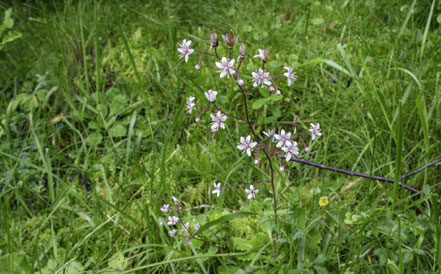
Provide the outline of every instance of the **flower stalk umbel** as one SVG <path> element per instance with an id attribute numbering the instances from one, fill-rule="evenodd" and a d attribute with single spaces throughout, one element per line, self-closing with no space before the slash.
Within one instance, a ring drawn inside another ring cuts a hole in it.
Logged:
<path id="1" fill-rule="evenodd" d="M 258 135 L 250 119 L 248 108 L 248 101 L 251 89 L 267 88 L 270 92 L 280 96 L 283 92 L 277 87 L 276 78 L 286 78 L 288 87 L 296 82 L 297 76 L 292 67 L 285 67 L 286 72 L 281 71 L 281 75 L 271 76 L 271 72 L 263 70 L 269 58 L 269 49 L 259 49 L 254 58 L 248 60 L 261 60 L 261 66 L 256 71 L 241 73 L 242 64 L 246 59 L 245 44 L 240 44 L 237 58 L 232 57 L 234 47 L 238 39 L 231 30 L 222 37 L 227 47 L 228 55 L 220 57 L 217 50 L 219 45 L 219 41 L 215 33 L 210 33 L 210 49 L 214 49 L 214 53 L 190 49 L 191 41 L 186 39 L 179 43 L 181 56 L 187 63 L 189 54 L 194 52 L 200 54 L 196 69 L 200 69 L 201 62 L 204 56 L 214 57 L 218 60 L 211 65 L 213 70 L 217 70 L 220 78 L 228 79 L 232 76 L 242 95 L 245 117 L 241 118 L 230 114 L 220 109 L 215 103 L 217 95 L 222 93 L 213 90 L 209 86 L 204 94 L 207 103 L 211 104 L 213 107 L 206 106 L 195 103 L 195 97 L 191 96 L 187 98 L 187 113 L 192 114 L 195 109 L 202 109 L 194 121 L 200 122 L 204 114 L 210 114 L 205 120 L 211 121 L 211 131 L 214 135 L 219 129 L 225 129 L 231 118 L 246 123 L 249 133 L 239 137 L 237 148 L 243 154 L 254 158 L 254 164 L 262 165 L 258 158 L 265 157 L 269 171 L 270 180 L 248 183 L 243 182 L 234 186 L 224 186 L 214 183 L 213 194 L 219 197 L 222 190 L 234 187 L 249 186 L 243 189 L 248 200 L 258 198 L 259 190 L 257 186 L 260 183 L 270 183 L 272 188 L 274 212 L 275 217 L 274 221 L 277 228 L 277 200 L 274 179 L 273 158 L 279 165 L 279 171 L 283 173 L 284 169 L 282 164 L 281 155 L 288 161 L 301 153 L 297 141 L 303 144 L 303 152 L 308 152 L 309 148 L 301 135 L 296 135 L 296 124 L 299 120 L 297 116 L 294 118 L 291 129 L 269 129 Z M 313 140 L 321 135 L 320 124 L 311 124 L 310 134 Z M 251 78 L 252 80 L 246 89 L 244 79 Z"/>

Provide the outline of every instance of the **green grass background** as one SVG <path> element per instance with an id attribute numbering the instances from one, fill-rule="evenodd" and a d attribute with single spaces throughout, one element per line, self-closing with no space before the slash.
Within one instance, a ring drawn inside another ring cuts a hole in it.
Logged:
<path id="1" fill-rule="evenodd" d="M 223 191 L 219 199 L 211 195 L 212 182 L 232 185 L 242 181 L 268 180 L 268 167 L 263 158 L 258 168 L 235 148 L 239 137 L 250 134 L 243 124 L 227 119 L 227 129 L 212 135 L 209 131 L 207 114 L 198 125 L 185 111 L 185 98 L 193 94 L 199 102 L 204 100 L 203 92 L 211 88 L 219 92 L 218 103 L 225 111 L 245 116 L 240 94 L 233 80 L 219 79 L 212 60 L 204 58 L 200 71 L 193 70 L 198 58 L 194 53 L 187 64 L 178 58 L 176 42 L 190 38 L 195 49 L 208 50 L 210 30 L 220 35 L 232 28 L 247 49 L 243 72 L 255 71 L 260 64 L 253 57 L 261 47 L 270 51 L 268 68 L 273 75 L 283 72 L 283 66 L 294 66 L 299 76 L 295 86 L 287 87 L 286 81 L 279 81 L 283 96 L 278 100 L 266 100 L 261 108 L 251 109 L 252 103 L 269 95 L 256 89 L 250 99 L 250 117 L 258 132 L 269 128 L 288 129 L 295 114 L 300 117 L 298 132 L 306 132 L 311 121 L 321 123 L 323 136 L 311 144 L 311 152 L 301 156 L 313 161 L 342 168 L 395 178 L 428 163 L 441 155 L 441 131 L 440 42 L 441 4 L 437 1 L 260 1 L 68 1 L 8 1 L 0 3 L 1 12 L 12 7 L 13 29 L 22 33 L 22 37 L 6 45 L 0 52 L 0 272 L 5 273 L 98 273 L 132 272 L 143 273 L 341 273 L 432 273 L 441 271 L 441 230 L 439 214 L 440 166 L 436 166 L 408 179 L 405 183 L 422 190 L 423 196 L 411 198 L 410 193 L 391 184 L 354 178 L 294 163 L 284 164 L 286 172 L 275 175 L 280 225 L 275 228 L 270 185 L 260 185 L 257 200 L 247 200 L 242 187 Z M 172 194 L 181 200 L 186 213 L 184 219 L 205 224 L 225 216 L 220 222 L 202 233 L 205 243 L 198 241 L 186 246 L 183 239 L 169 237 L 166 228 L 158 225 L 163 215 L 159 209 L 163 203 L 171 203 Z M 329 206 L 319 207 L 320 196 L 328 196 Z M 221 41 L 221 56 L 227 53 Z"/>

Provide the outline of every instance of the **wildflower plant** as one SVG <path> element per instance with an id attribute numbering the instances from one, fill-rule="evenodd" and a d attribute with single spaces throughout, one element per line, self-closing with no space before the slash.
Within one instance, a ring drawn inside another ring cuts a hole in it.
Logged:
<path id="1" fill-rule="evenodd" d="M 188 56 L 192 53 L 199 53 L 199 60 L 194 69 L 200 70 L 202 58 L 206 56 L 215 59 L 210 66 L 219 74 L 219 78 L 225 81 L 235 81 L 242 96 L 244 110 L 238 114 L 228 113 L 216 104 L 216 96 L 221 92 L 214 91 L 211 85 L 204 94 L 206 99 L 203 103 L 196 102 L 195 97 L 191 96 L 186 99 L 186 110 L 189 115 L 196 113 L 195 121 L 208 120 L 211 124 L 210 129 L 213 135 L 219 130 L 227 127 L 231 120 L 237 120 L 243 124 L 248 133 L 243 136 L 237 136 L 237 149 L 252 159 L 255 165 L 265 165 L 268 169 L 269 180 L 253 182 L 246 182 L 233 186 L 224 186 L 214 183 L 212 194 L 218 197 L 222 190 L 232 188 L 245 186 L 244 193 L 248 199 L 256 199 L 259 193 L 258 184 L 263 183 L 271 183 L 275 222 L 277 226 L 277 200 L 275 188 L 273 164 L 277 163 L 280 171 L 284 171 L 282 160 L 289 161 L 296 156 L 309 151 L 305 137 L 308 132 L 301 135 L 297 134 L 296 125 L 299 119 L 296 115 L 290 128 L 268 129 L 260 133 L 256 131 L 256 126 L 251 121 L 248 108 L 248 102 L 254 90 L 265 88 L 279 96 L 283 93 L 276 83 L 285 78 L 289 87 L 293 85 L 297 79 L 297 75 L 293 67 L 285 67 L 286 72 L 273 76 L 272 72 L 265 69 L 265 65 L 270 57 L 268 49 L 258 49 L 258 53 L 251 58 L 246 59 L 246 52 L 245 45 L 241 44 L 236 58 L 234 49 L 238 39 L 231 30 L 226 34 L 221 36 L 226 44 L 227 52 L 226 56 L 219 55 L 218 51 L 219 41 L 216 33 L 210 33 L 210 53 L 190 48 L 191 41 L 184 39 L 179 45 L 178 51 L 181 53 L 180 58 L 185 58 L 185 62 L 188 62 Z M 245 72 L 242 65 L 247 60 L 254 62 L 259 62 L 260 66 L 257 71 Z M 321 135 L 320 124 L 311 124 L 311 141 Z M 298 143 L 303 144 L 303 152 L 299 150 Z M 258 161 L 264 157 L 265 162 Z M 252 79 L 248 84 L 246 79 Z"/>

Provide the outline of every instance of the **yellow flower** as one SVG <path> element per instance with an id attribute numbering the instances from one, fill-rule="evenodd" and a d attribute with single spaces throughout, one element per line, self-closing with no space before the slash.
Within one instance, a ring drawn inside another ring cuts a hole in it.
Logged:
<path id="1" fill-rule="evenodd" d="M 328 205 L 329 201 L 328 203 L 328 198 L 325 196 L 321 197 L 320 198 L 319 205 L 323 207 L 324 206 Z"/>

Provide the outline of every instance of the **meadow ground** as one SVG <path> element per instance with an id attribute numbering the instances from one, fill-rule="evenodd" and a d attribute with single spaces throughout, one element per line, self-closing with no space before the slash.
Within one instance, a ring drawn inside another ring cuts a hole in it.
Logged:
<path id="1" fill-rule="evenodd" d="M 421 195 L 414 195 L 393 183 L 357 178 L 296 163 L 284 164 L 285 172 L 281 173 L 275 160 L 275 189 L 278 199 L 279 224 L 275 226 L 271 185 L 260 183 L 257 198 L 248 200 L 243 187 L 222 191 L 219 198 L 212 194 L 214 181 L 228 187 L 242 181 L 268 180 L 268 163 L 257 166 L 236 148 L 239 137 L 250 134 L 244 124 L 228 119 L 226 129 L 211 135 L 207 114 L 198 125 L 193 122 L 195 117 L 185 113 L 185 99 L 193 94 L 201 102 L 207 89 L 219 91 L 217 104 L 229 112 L 243 116 L 243 100 L 233 80 L 220 79 L 212 60 L 205 58 L 198 72 L 194 68 L 198 57 L 191 54 L 188 64 L 178 57 L 177 42 L 190 38 L 195 49 L 208 50 L 210 31 L 216 31 L 219 36 L 232 29 L 247 48 L 243 71 L 256 71 L 260 63 L 253 57 L 259 48 L 269 48 L 267 69 L 280 74 L 285 66 L 294 66 L 299 77 L 294 85 L 280 84 L 282 95 L 273 101 L 263 89 L 255 89 L 250 96 L 250 117 L 258 132 L 272 128 L 288 128 L 296 114 L 301 117 L 296 130 L 306 133 L 311 122 L 320 122 L 323 136 L 310 143 L 310 153 L 302 150 L 300 157 L 319 163 L 355 171 L 396 178 L 441 157 L 441 89 L 440 82 L 441 4 L 436 1 L 309 1 L 83 1 L 3 1 L 0 6 L 3 25 L 0 30 L 0 273 L 98 273 L 132 272 L 177 273 L 432 273 L 441 271 L 440 164 L 405 180 L 408 185 L 421 190 Z M 200 240 L 194 239 L 188 246 L 183 238 L 168 236 L 168 227 L 159 225 L 164 216 L 160 209 L 164 203 L 172 204 L 172 195 L 181 201 L 183 220 L 201 224 Z M 320 197 L 328 197 L 327 206 L 319 206 Z M 226 49 L 221 43 L 219 52 L 225 55 Z M 251 83 L 251 76 L 244 76 L 245 83 Z"/>

